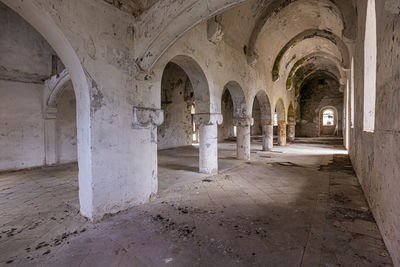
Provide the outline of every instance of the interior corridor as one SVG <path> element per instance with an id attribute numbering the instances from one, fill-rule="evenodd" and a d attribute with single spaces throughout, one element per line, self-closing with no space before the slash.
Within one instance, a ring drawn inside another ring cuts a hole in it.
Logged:
<path id="1" fill-rule="evenodd" d="M 400 0 L 52 0 L 0 0 L 0 266 L 155 266 L 312 266 L 400 266 Z"/>
<path id="2" fill-rule="evenodd" d="M 159 195 L 153 201 L 110 216 L 98 223 L 91 223 L 79 214 L 77 174 L 77 166 L 73 164 L 45 168 L 2 173 L 0 177 L 0 250 L 2 254 L 0 265 L 15 266 L 237 266 L 392 266 L 391 260 L 350 163 L 347 153 L 340 144 L 334 145 L 335 141 L 318 138 L 309 139 L 303 138 L 297 143 L 289 144 L 285 147 L 275 146 L 272 152 L 261 151 L 261 142 L 252 142 L 252 161 L 236 161 L 236 143 L 219 143 L 219 161 L 220 171 L 218 175 L 198 174 L 198 148 L 194 146 L 159 151 Z"/>

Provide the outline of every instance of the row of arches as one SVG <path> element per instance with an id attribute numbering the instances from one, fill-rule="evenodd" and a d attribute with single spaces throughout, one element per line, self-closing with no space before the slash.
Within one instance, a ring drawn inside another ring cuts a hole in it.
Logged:
<path id="1" fill-rule="evenodd" d="M 16 10 L 41 32 L 53 47 L 62 60 L 69 71 L 76 97 L 77 128 L 79 175 L 79 188 L 82 214 L 93 218 L 94 206 L 98 206 L 100 210 L 107 210 L 118 197 L 109 201 L 96 201 L 104 205 L 93 204 L 97 188 L 104 188 L 103 184 L 108 179 L 92 166 L 94 161 L 100 166 L 103 159 L 97 158 L 96 148 L 105 149 L 106 145 L 90 143 L 102 139 L 96 135 L 102 131 L 92 132 L 92 128 L 98 130 L 104 125 L 96 121 L 95 115 L 97 108 L 92 102 L 98 98 L 97 84 L 83 67 L 73 48 L 61 31 L 52 22 L 50 16 L 41 10 L 35 3 L 3 0 L 5 3 Z M 287 139 L 294 138 L 295 110 L 294 104 L 286 105 L 282 97 L 272 103 L 265 90 L 258 90 L 254 96 L 247 96 L 238 81 L 228 81 L 224 86 L 223 95 L 225 90 L 232 100 L 232 125 L 237 129 L 237 158 L 242 159 L 250 159 L 250 149 L 251 127 L 253 121 L 253 106 L 256 98 L 260 109 L 261 132 L 263 137 L 263 150 L 271 150 L 273 145 L 274 120 L 277 128 L 278 144 L 285 145 Z M 199 168 L 201 172 L 212 173 L 218 171 L 218 125 L 223 123 L 222 112 L 216 103 L 222 100 L 211 101 L 215 96 L 215 87 L 211 85 L 201 67 L 192 57 L 185 55 L 179 55 L 172 58 L 169 63 L 179 66 L 187 75 L 192 88 L 186 96 L 190 111 L 189 117 L 196 136 L 200 143 L 199 154 Z M 51 108 L 59 94 L 56 90 L 46 103 Z M 146 190 L 139 190 L 141 198 L 133 199 L 139 202 L 148 197 Z M 154 168 L 148 168 L 146 175 L 154 177 Z M 126 202 L 128 207 L 131 199 Z M 97 178 L 92 174 L 96 172 Z M 134 193 L 129 192 L 129 197 Z M 93 123 L 97 123 L 95 128 Z M 153 193 L 157 190 L 153 188 Z"/>
<path id="2" fill-rule="evenodd" d="M 228 81 L 223 88 L 219 109 L 211 107 L 210 95 L 215 94 L 210 91 L 209 82 L 200 66 L 192 57 L 185 55 L 178 55 L 170 60 L 165 66 L 161 81 L 161 107 L 164 111 L 164 123 L 158 127 L 158 148 L 168 148 L 189 145 L 195 142 L 199 141 L 199 166 L 200 172 L 213 173 L 218 171 L 218 140 L 223 140 L 232 137 L 236 137 L 237 147 L 237 158 L 243 160 L 250 160 L 251 128 L 254 124 L 254 117 L 257 117 L 257 127 L 261 128 L 260 133 L 263 139 L 263 150 L 270 151 L 273 147 L 273 114 L 277 115 L 278 145 L 286 145 L 286 130 L 289 125 L 290 141 L 294 141 L 295 112 L 293 102 L 286 108 L 283 99 L 279 98 L 273 107 L 265 90 L 259 90 L 252 99 L 251 103 L 252 107 L 248 108 L 245 94 L 241 85 L 236 81 Z M 259 114 L 253 114 L 255 104 L 259 109 Z"/>

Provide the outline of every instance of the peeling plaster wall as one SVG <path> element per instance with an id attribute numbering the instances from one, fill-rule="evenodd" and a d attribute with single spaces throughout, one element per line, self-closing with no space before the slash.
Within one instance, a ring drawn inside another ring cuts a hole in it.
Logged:
<path id="1" fill-rule="evenodd" d="M 56 124 L 57 140 L 57 153 L 58 151 L 57 159 L 58 163 L 62 163 L 73 162 L 77 161 L 77 143 L 76 112 L 76 102 L 74 92 L 72 88 L 68 88 L 68 90 L 65 90 L 60 97 L 59 101 L 57 103 L 57 117 Z"/>
<path id="2" fill-rule="evenodd" d="M 194 98 L 194 94 L 192 86 L 188 76 L 186 74 L 179 66 L 173 63 L 169 63 L 166 67 L 163 75 L 161 88 L 162 86 L 161 106 L 164 111 L 164 123 L 158 127 L 158 149 L 165 149 L 175 147 L 191 145 L 193 132 L 192 125 L 192 120 L 191 109 Z"/>
<path id="3" fill-rule="evenodd" d="M 375 120 L 375 132 L 363 132 L 363 123 L 364 53 L 364 41 L 366 5 L 367 1 L 358 1 L 360 38 L 356 44 L 354 57 L 355 63 L 355 99 L 354 128 L 351 128 L 350 149 L 350 156 L 357 175 L 392 258 L 395 266 L 400 266 L 400 180 L 400 82 L 400 2 L 391 0 L 376 0 L 377 26 L 377 86 Z"/>
<path id="4" fill-rule="evenodd" d="M 343 99 L 344 95 L 339 90 L 339 83 L 334 79 L 326 77 L 319 77 L 306 82 L 301 89 L 300 112 L 300 119 L 296 125 L 296 136 L 309 137 L 315 137 L 320 136 L 320 112 L 324 107 L 329 106 L 335 107 L 338 112 L 337 125 L 338 126 L 336 136 L 343 136 L 342 124 L 343 116 Z"/>

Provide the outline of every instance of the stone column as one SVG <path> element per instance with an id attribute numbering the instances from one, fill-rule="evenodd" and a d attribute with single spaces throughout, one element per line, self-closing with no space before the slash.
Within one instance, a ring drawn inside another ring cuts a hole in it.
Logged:
<path id="1" fill-rule="evenodd" d="M 272 151 L 273 147 L 273 125 L 271 121 L 262 121 L 262 136 L 263 140 L 262 149 L 264 151 Z"/>
<path id="2" fill-rule="evenodd" d="M 134 107 L 133 110 L 133 121 L 132 125 L 134 129 L 138 130 L 143 129 L 150 129 L 151 153 L 152 153 L 151 158 L 151 169 L 153 170 L 151 180 L 151 194 L 150 198 L 154 198 L 158 192 L 158 167 L 157 144 L 157 127 L 161 125 L 164 119 L 164 115 L 163 110 L 142 108 Z"/>
<path id="3" fill-rule="evenodd" d="M 199 127 L 199 172 L 202 173 L 213 174 L 218 173 L 218 124 L 222 124 L 222 114 L 194 114 L 194 120 L 195 124 Z"/>
<path id="4" fill-rule="evenodd" d="M 288 142 L 294 142 L 295 138 L 295 128 L 296 124 L 293 122 L 289 122 L 288 125 L 288 129 L 287 138 Z"/>
<path id="5" fill-rule="evenodd" d="M 233 122 L 234 124 L 237 128 L 237 159 L 242 160 L 250 160 L 251 137 L 250 132 L 251 131 L 250 126 L 252 125 L 253 119 L 248 117 L 243 117 L 245 118 L 234 118 Z"/>
<path id="6" fill-rule="evenodd" d="M 286 146 L 287 141 L 286 138 L 286 126 L 287 126 L 286 122 L 280 122 L 278 125 L 278 145 L 281 146 Z"/>
<path id="7" fill-rule="evenodd" d="M 48 165 L 53 165 L 57 163 L 57 140 L 56 123 L 57 109 L 48 107 L 45 111 L 44 122 L 44 130 L 45 152 L 45 164 Z"/>

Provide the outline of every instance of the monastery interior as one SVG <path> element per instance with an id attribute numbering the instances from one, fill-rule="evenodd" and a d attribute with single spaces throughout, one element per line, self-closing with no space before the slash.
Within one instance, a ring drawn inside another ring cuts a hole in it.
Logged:
<path id="1" fill-rule="evenodd" d="M 400 23 L 400 0 L 14 0 L 0 0 L 0 265 L 9 266 L 393 266 L 400 266 Z"/>

